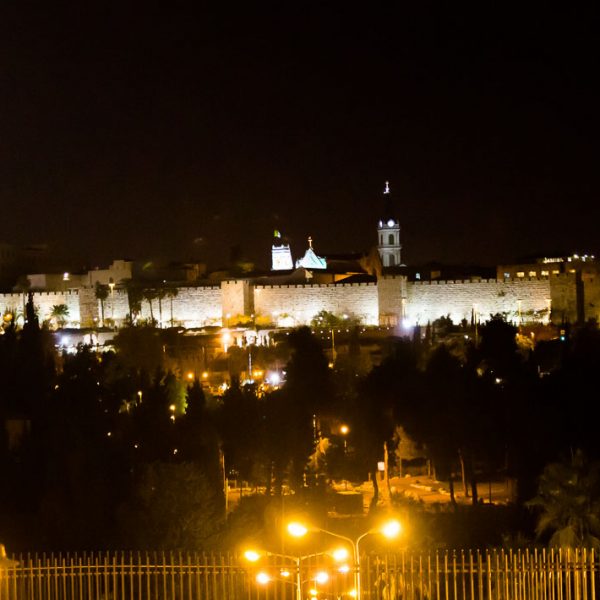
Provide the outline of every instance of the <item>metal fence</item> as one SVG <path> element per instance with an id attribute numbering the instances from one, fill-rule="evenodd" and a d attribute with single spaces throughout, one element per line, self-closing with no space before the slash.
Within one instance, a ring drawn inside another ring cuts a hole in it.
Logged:
<path id="1" fill-rule="evenodd" d="M 341 571 L 326 557 L 316 557 L 296 562 L 278 557 L 268 557 L 260 564 L 251 567 L 241 558 L 231 554 L 155 553 L 118 553 L 20 555 L 12 557 L 20 562 L 16 567 L 0 570 L 0 600 L 223 600 L 236 599 L 259 600 L 296 600 L 299 584 L 302 598 L 353 599 L 354 574 L 351 566 Z M 408 553 L 364 555 L 361 560 L 361 598 L 372 600 L 596 600 L 598 563 L 593 549 L 560 550 L 488 551 L 462 551 L 414 554 Z M 329 571 L 329 581 L 317 583 L 316 574 L 321 570 Z M 255 581 L 259 571 L 270 579 L 262 585 Z"/>

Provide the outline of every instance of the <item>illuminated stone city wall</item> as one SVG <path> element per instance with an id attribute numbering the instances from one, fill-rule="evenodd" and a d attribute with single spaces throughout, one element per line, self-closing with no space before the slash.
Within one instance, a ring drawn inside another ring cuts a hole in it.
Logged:
<path id="1" fill-rule="evenodd" d="M 407 293 L 408 282 L 406 276 L 384 276 L 379 279 L 377 284 L 378 292 L 379 318 L 381 326 L 396 326 L 401 324 L 406 311 Z"/>
<path id="2" fill-rule="evenodd" d="M 475 310 L 480 321 L 487 321 L 494 314 L 501 313 L 513 322 L 548 322 L 550 306 L 552 319 L 556 324 L 564 321 L 575 322 L 580 318 L 600 320 L 600 279 L 596 277 L 578 280 L 576 274 L 559 274 L 549 278 L 497 280 L 408 282 L 405 276 L 383 276 L 377 283 L 253 286 L 248 280 L 233 280 L 222 282 L 219 286 L 179 287 L 174 298 L 162 298 L 162 312 L 157 298 L 153 302 L 153 316 L 164 328 L 171 325 L 194 328 L 212 325 L 228 325 L 227 321 L 241 315 L 266 317 L 280 326 L 290 327 L 309 323 L 320 310 L 358 318 L 365 324 L 389 326 L 423 324 L 448 315 L 457 325 L 463 319 L 470 321 Z M 33 296 L 40 322 L 49 321 L 53 305 L 66 304 L 68 308 L 67 327 L 96 327 L 102 324 L 102 305 L 96 297 L 94 288 L 87 287 L 65 292 L 35 292 Z M 126 290 L 115 289 L 104 302 L 104 325 L 121 327 L 130 311 Z M 8 311 L 22 315 L 25 297 L 20 293 L 0 294 L 0 310 L 4 313 Z M 143 299 L 140 319 L 150 320 L 150 304 Z"/>
<path id="3" fill-rule="evenodd" d="M 540 321 L 547 322 L 551 303 L 551 287 L 548 278 L 515 280 L 445 281 L 412 282 L 407 285 L 406 318 L 408 324 L 426 324 L 441 317 L 450 316 L 453 322 L 459 324 L 463 318 L 470 322 L 474 310 L 479 321 L 486 321 L 493 315 L 500 313 L 505 315 L 507 319 L 516 322 Z"/>
<path id="4" fill-rule="evenodd" d="M 72 327 L 81 327 L 80 301 L 78 291 L 66 291 L 64 292 L 39 292 L 33 294 L 33 298 L 34 304 L 40 323 L 50 320 L 53 306 L 65 304 L 68 308 L 68 315 L 66 318 L 67 326 Z M 27 297 L 20 293 L 12 293 L 10 294 L 0 294 L 0 310 L 3 314 L 10 312 L 17 315 L 17 322 L 22 323 L 25 302 Z"/>
<path id="5" fill-rule="evenodd" d="M 584 302 L 585 320 L 594 320 L 600 324 L 600 277 L 597 276 L 584 282 Z"/>
<path id="6" fill-rule="evenodd" d="M 244 315 L 248 316 L 254 314 L 254 304 L 253 287 L 248 280 L 229 280 L 221 282 L 221 312 L 224 324 L 228 324 L 229 320 L 237 316 Z"/>
<path id="7" fill-rule="evenodd" d="M 221 325 L 222 315 L 222 295 L 220 286 L 210 286 L 206 287 L 177 287 L 177 294 L 174 298 L 164 297 L 159 304 L 158 298 L 152 301 L 152 317 L 164 327 L 170 326 L 172 321 L 174 326 L 181 326 L 187 328 L 194 328 L 212 325 Z M 115 290 L 114 296 L 115 304 L 113 317 L 110 295 L 105 302 L 105 318 L 113 318 L 117 327 L 123 324 L 129 312 L 129 306 L 126 292 L 121 290 Z M 142 308 L 139 318 L 143 320 L 151 319 L 150 305 L 148 301 L 144 299 L 141 304 Z"/>
<path id="8" fill-rule="evenodd" d="M 271 316 L 277 324 L 288 326 L 309 324 L 312 318 L 321 311 L 327 311 L 339 316 L 346 315 L 358 318 L 365 324 L 376 325 L 379 321 L 379 313 L 377 287 L 376 283 L 348 284 L 329 284 L 266 286 L 255 286 L 254 291 L 254 299 L 255 315 L 260 316 Z"/>

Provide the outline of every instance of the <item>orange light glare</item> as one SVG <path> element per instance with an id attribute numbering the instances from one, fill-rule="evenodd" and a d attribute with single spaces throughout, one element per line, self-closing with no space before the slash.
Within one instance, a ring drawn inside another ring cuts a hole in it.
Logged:
<path id="1" fill-rule="evenodd" d="M 319 584 L 324 584 L 328 582 L 329 578 L 329 577 L 328 573 L 324 571 L 319 571 L 315 576 L 315 581 Z"/>
<path id="2" fill-rule="evenodd" d="M 342 425 L 340 428 L 340 432 L 344 435 L 348 434 L 349 432 L 349 427 L 346 425 Z"/>
<path id="3" fill-rule="evenodd" d="M 295 537 L 303 537 L 308 532 L 308 528 L 302 524 L 297 522 L 292 522 L 288 524 L 287 529 L 289 534 Z"/>
<path id="4" fill-rule="evenodd" d="M 347 549 L 345 548 L 338 548 L 333 551 L 332 555 L 335 561 L 340 562 L 347 560 L 349 553 Z"/>
<path id="5" fill-rule="evenodd" d="M 244 556 L 247 560 L 251 562 L 255 562 L 259 560 L 260 559 L 260 555 L 257 551 L 253 550 L 248 550 L 244 552 Z"/>
<path id="6" fill-rule="evenodd" d="M 401 532 L 402 528 L 400 523 L 396 520 L 391 520 L 383 525 L 381 532 L 384 536 L 390 539 L 396 538 Z"/>
<path id="7" fill-rule="evenodd" d="M 256 582 L 259 584 L 264 585 L 268 584 L 271 580 L 271 578 L 267 573 L 263 572 L 259 572 L 256 576 Z"/>

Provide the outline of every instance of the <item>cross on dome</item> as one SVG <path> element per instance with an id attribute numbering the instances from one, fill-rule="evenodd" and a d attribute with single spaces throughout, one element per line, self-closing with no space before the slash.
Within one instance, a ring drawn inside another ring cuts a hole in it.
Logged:
<path id="1" fill-rule="evenodd" d="M 385 194 L 389 194 L 390 193 L 389 182 L 390 181 L 386 181 L 385 184 L 385 188 L 383 193 Z"/>
<path id="2" fill-rule="evenodd" d="M 313 241 L 311 236 L 308 237 L 309 248 L 312 248 L 312 241 Z"/>

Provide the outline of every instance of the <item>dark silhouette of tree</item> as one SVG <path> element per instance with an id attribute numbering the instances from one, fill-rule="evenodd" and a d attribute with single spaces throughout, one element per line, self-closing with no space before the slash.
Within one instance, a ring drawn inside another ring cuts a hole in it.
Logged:
<path id="1" fill-rule="evenodd" d="M 282 391 L 284 396 L 287 415 L 294 428 L 288 428 L 289 434 L 288 442 L 291 449 L 291 461 L 290 482 L 296 490 L 304 485 L 305 468 L 318 437 L 319 417 L 327 412 L 333 403 L 333 389 L 330 371 L 320 343 L 307 327 L 302 327 L 290 333 L 288 342 L 292 353 L 286 367 L 286 383 Z"/>
<path id="2" fill-rule="evenodd" d="M 379 496 L 377 463 L 385 458 L 385 452 L 392 449 L 395 426 L 406 419 L 407 408 L 415 399 L 414 391 L 418 377 L 416 348 L 413 342 L 405 340 L 396 343 L 387 358 L 370 372 L 360 385 L 355 412 L 354 427 L 358 456 L 364 468 L 371 476 L 374 486 L 374 493 L 372 508 L 376 507 Z"/>
<path id="3" fill-rule="evenodd" d="M 145 288 L 142 293 L 144 299 L 148 302 L 150 311 L 150 322 L 154 327 L 155 321 L 153 311 L 153 302 L 158 296 L 157 290 L 153 288 Z"/>
<path id="4" fill-rule="evenodd" d="M 108 297 L 109 293 L 109 286 L 101 283 L 97 281 L 95 287 L 95 297 L 100 301 L 101 311 L 101 325 L 103 328 L 105 321 L 105 302 Z"/>
<path id="5" fill-rule="evenodd" d="M 166 293 L 166 297 L 169 298 L 170 304 L 170 326 L 173 327 L 174 325 L 173 301 L 173 300 L 178 294 L 178 288 L 174 287 L 169 287 L 165 289 Z"/>
<path id="6" fill-rule="evenodd" d="M 269 496 L 273 488 L 276 495 L 281 495 L 285 476 L 288 467 L 294 455 L 294 450 L 292 446 L 292 434 L 294 443 L 298 443 L 295 431 L 297 424 L 292 420 L 288 405 L 289 399 L 280 389 L 265 395 L 261 401 L 262 409 L 263 426 L 260 431 L 266 459 L 266 492 Z M 312 447 L 312 429 L 303 431 L 309 440 L 308 446 Z M 308 460 L 308 453 L 305 459 Z"/>
<path id="7" fill-rule="evenodd" d="M 538 495 L 526 504 L 538 512 L 538 519 L 536 530 L 538 537 L 548 540 L 549 546 L 600 548 L 600 462 L 590 461 L 581 450 L 576 450 L 572 455 L 570 460 L 548 464 L 544 469 L 539 479 Z"/>
<path id="8" fill-rule="evenodd" d="M 125 285 L 127 294 L 129 310 L 129 320 L 131 324 L 135 323 L 139 314 L 141 312 L 143 296 L 143 291 L 138 282 L 134 280 L 126 280 Z"/>
<path id="9" fill-rule="evenodd" d="M 40 513 L 42 525 L 48 542 L 56 547 L 85 548 L 95 544 L 109 544 L 114 533 L 115 509 L 127 494 L 128 467 L 121 438 L 116 427 L 116 408 L 106 397 L 103 372 L 104 365 L 93 352 L 84 347 L 77 354 L 64 356 L 63 368 L 52 395 L 50 409 L 46 413 L 44 427 L 40 434 L 43 445 L 44 487 Z M 96 518 L 90 519 L 90 510 Z"/>
<path id="10" fill-rule="evenodd" d="M 173 451 L 175 447 L 176 431 L 175 425 L 170 418 L 171 414 L 165 382 L 168 375 L 159 369 L 153 375 L 151 384 L 148 389 L 144 391 L 142 402 L 136 408 L 134 416 L 137 432 L 136 437 L 139 441 L 139 449 L 138 453 L 140 462 L 149 463 L 156 461 L 172 460 L 174 456 Z"/>
<path id="11" fill-rule="evenodd" d="M 168 292 L 164 285 L 160 285 L 156 290 L 156 297 L 158 301 L 159 315 L 159 325 L 162 329 L 163 323 L 163 317 L 162 302 L 167 296 Z"/>
<path id="12" fill-rule="evenodd" d="M 478 349 L 481 362 L 479 366 L 480 371 L 490 377 L 503 379 L 517 376 L 522 362 L 517 352 L 516 334 L 518 330 L 514 325 L 507 323 L 503 316 L 495 315 L 486 323 L 479 326 L 480 343 Z"/>
<path id="13" fill-rule="evenodd" d="M 210 479 L 193 463 L 154 462 L 143 466 L 136 480 L 133 495 L 130 501 L 123 505 L 120 515 L 123 539 L 128 546 L 141 549 L 178 550 L 199 550 L 219 531 L 223 524 L 222 513 L 222 490 L 214 486 Z"/>
<path id="14" fill-rule="evenodd" d="M 217 419 L 219 434 L 222 442 L 227 472 L 231 469 L 236 471 L 241 479 L 245 481 L 252 481 L 256 472 L 260 453 L 261 441 L 259 432 L 261 425 L 258 406 L 258 399 L 254 388 L 250 386 L 240 388 L 238 380 L 234 379 L 231 385 L 223 396 L 222 404 L 218 412 Z"/>

